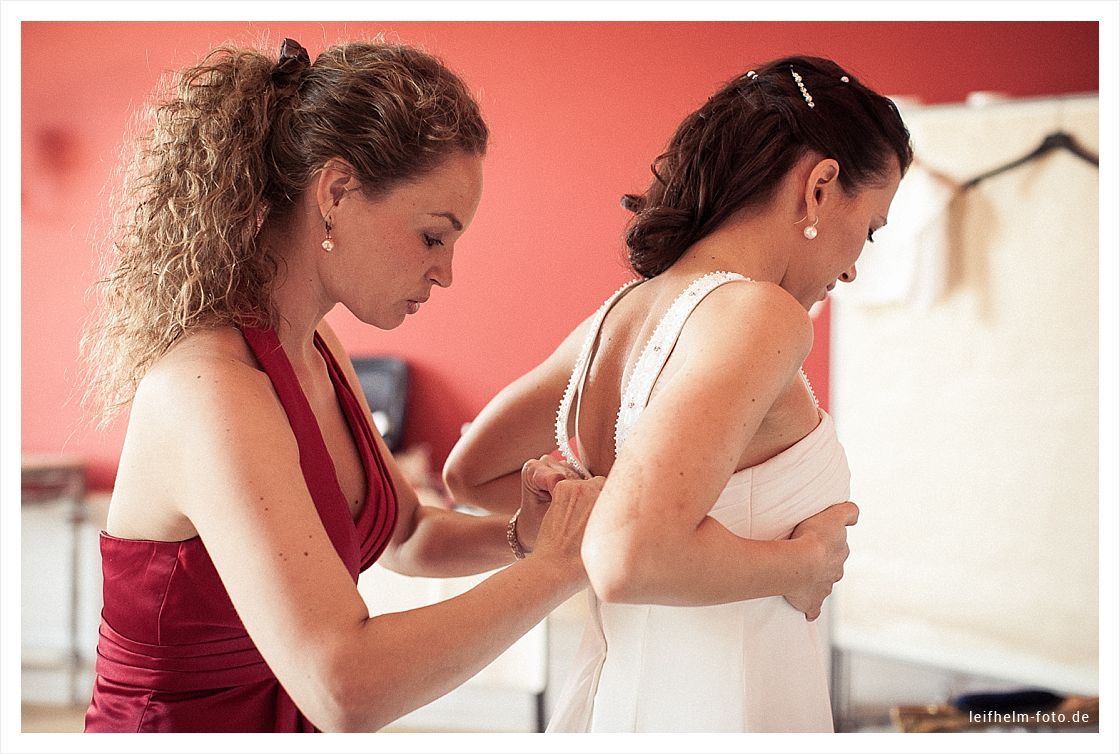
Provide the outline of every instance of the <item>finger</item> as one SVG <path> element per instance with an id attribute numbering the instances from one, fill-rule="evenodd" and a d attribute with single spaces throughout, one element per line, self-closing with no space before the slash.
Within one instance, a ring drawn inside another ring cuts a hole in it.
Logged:
<path id="1" fill-rule="evenodd" d="M 578 508 L 585 514 L 589 514 L 591 509 L 601 493 L 602 487 L 602 477 L 589 480 L 561 480 L 553 490 L 553 500 L 558 502 L 562 500 L 566 505 Z"/>
<path id="2" fill-rule="evenodd" d="M 541 461 L 537 459 L 530 459 L 525 461 L 521 469 L 522 477 L 527 478 L 541 465 Z"/>
<path id="3" fill-rule="evenodd" d="M 542 465 L 545 465 L 561 474 L 566 478 L 571 479 L 582 479 L 581 474 L 567 462 L 556 458 L 550 455 L 546 455 L 538 459 Z"/>
<path id="4" fill-rule="evenodd" d="M 858 520 L 860 511 L 858 507 L 854 502 L 847 501 L 837 505 L 844 516 L 844 526 L 850 526 L 856 524 Z"/>
<path id="5" fill-rule="evenodd" d="M 564 501 L 569 502 L 575 499 L 579 496 L 582 486 L 587 484 L 585 480 L 561 479 L 556 483 L 551 492 L 554 502 Z"/>
<path id="6" fill-rule="evenodd" d="M 541 463 L 535 466 L 530 476 L 530 483 L 536 488 L 551 494 L 556 485 L 561 481 L 572 479 L 573 477 L 564 469 L 555 464 L 547 464 Z"/>
<path id="7" fill-rule="evenodd" d="M 553 469 L 544 469 L 539 474 L 537 479 L 540 490 L 551 495 L 559 482 L 569 479 L 563 472 Z"/>

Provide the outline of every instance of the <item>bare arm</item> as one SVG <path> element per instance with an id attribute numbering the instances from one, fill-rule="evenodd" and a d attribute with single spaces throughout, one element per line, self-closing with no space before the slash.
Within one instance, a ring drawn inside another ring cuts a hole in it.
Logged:
<path id="1" fill-rule="evenodd" d="M 486 665 L 585 583 L 578 555 L 583 513 L 588 509 L 586 493 L 578 504 L 550 508 L 536 554 L 503 570 L 459 597 L 421 609 L 372 617 L 324 531 L 301 474 L 295 440 L 266 377 L 243 363 L 211 358 L 189 370 L 172 370 L 138 397 L 133 410 L 152 413 L 177 451 L 168 475 L 181 492 L 177 504 L 198 531 L 251 638 L 294 701 L 317 726 L 326 730 L 373 730 L 449 691 Z"/>
<path id="2" fill-rule="evenodd" d="M 526 459 L 539 457 L 557 450 L 554 423 L 557 409 L 590 322 L 585 319 L 546 360 L 499 392 L 479 414 L 449 455 L 444 470 L 445 482 L 456 500 L 473 504 L 484 509 L 512 513 L 519 504 L 520 487 L 519 472 Z"/>
<path id="3" fill-rule="evenodd" d="M 758 284 L 718 288 L 696 308 L 676 346 L 684 364 L 659 388 L 630 433 L 609 474 L 603 493 L 590 519 L 582 551 L 591 582 L 599 596 L 608 601 L 685 605 L 714 604 L 758 597 L 795 594 L 822 580 L 822 568 L 830 565 L 822 538 L 811 536 L 782 541 L 754 541 L 738 537 L 707 515 L 774 401 L 795 376 L 812 343 L 812 326 L 803 308 L 776 285 Z M 807 614 L 815 618 L 811 604 Z"/>

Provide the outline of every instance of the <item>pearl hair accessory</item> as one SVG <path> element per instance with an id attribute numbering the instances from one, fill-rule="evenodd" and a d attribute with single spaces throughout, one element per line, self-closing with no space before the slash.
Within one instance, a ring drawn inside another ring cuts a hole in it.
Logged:
<path id="1" fill-rule="evenodd" d="M 758 78 L 758 74 L 753 70 L 749 70 L 746 75 L 747 75 L 747 77 L 753 80 Z"/>
<path id="2" fill-rule="evenodd" d="M 803 97 L 810 108 L 814 108 L 815 105 L 812 97 L 803 83 L 801 75 L 796 72 L 791 65 L 790 69 L 792 77 L 797 85 Z"/>
<path id="3" fill-rule="evenodd" d="M 846 83 L 848 83 L 850 80 L 848 76 L 845 75 L 840 77 L 840 81 Z"/>

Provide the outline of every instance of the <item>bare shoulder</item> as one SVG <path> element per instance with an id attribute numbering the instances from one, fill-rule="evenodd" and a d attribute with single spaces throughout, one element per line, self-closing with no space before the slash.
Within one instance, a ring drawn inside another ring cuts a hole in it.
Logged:
<path id="1" fill-rule="evenodd" d="M 254 358 L 238 331 L 226 328 L 190 334 L 159 360 L 140 383 L 132 413 L 152 411 L 177 426 L 187 428 L 205 423 L 216 415 L 243 415 L 260 408 L 279 408 L 269 378 L 257 365 Z"/>
<path id="2" fill-rule="evenodd" d="M 221 329 L 187 335 L 157 362 L 141 381 L 132 404 L 109 516 L 108 529 L 115 536 L 168 540 L 186 539 L 198 533 L 193 520 L 202 497 L 197 493 L 204 477 L 236 487 L 236 480 L 222 474 L 219 469 L 235 467 L 249 472 L 259 464 L 298 461 L 298 450 L 269 379 L 257 366 L 253 357 L 237 330 Z"/>
<path id="3" fill-rule="evenodd" d="M 742 355 L 762 349 L 776 356 L 778 352 L 800 365 L 813 345 L 813 324 L 808 312 L 787 292 L 777 284 L 767 282 L 745 281 L 721 285 L 714 290 L 697 306 L 682 332 L 680 345 L 686 349 L 706 349 L 716 344 L 730 355 Z"/>

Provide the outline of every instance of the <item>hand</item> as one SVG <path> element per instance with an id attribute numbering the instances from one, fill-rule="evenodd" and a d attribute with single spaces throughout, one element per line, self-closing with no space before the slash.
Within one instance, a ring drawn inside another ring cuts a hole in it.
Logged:
<path id="1" fill-rule="evenodd" d="M 524 550 L 528 553 L 534 549 L 539 528 L 552 500 L 552 491 L 561 480 L 581 478 L 571 466 L 548 455 L 535 460 L 529 460 L 522 467 L 522 482 L 521 509 L 517 523 L 517 536 Z"/>
<path id="2" fill-rule="evenodd" d="M 602 490 L 605 477 L 594 477 L 587 480 L 560 480 L 552 490 L 552 501 L 542 522 L 536 547 L 531 557 L 557 557 L 565 568 L 569 568 L 579 587 L 588 585 L 587 578 L 580 553 L 580 549 L 586 524 L 594 504 Z"/>
<path id="3" fill-rule="evenodd" d="M 789 603 L 805 614 L 807 620 L 812 621 L 819 617 L 823 601 L 831 592 L 834 584 L 842 578 L 844 564 L 850 552 L 846 541 L 847 527 L 856 524 L 860 509 L 851 501 L 834 505 L 798 524 L 791 534 L 791 539 L 801 539 L 812 545 L 809 567 L 809 574 L 805 582 L 792 592 L 783 596 Z"/>

